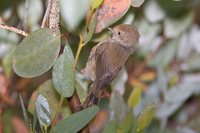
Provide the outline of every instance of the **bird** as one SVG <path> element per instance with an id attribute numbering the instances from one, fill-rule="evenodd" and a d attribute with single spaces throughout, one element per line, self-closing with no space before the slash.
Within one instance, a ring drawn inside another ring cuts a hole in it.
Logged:
<path id="1" fill-rule="evenodd" d="M 112 32 L 112 36 L 110 39 L 106 39 L 105 41 L 100 42 L 95 46 L 92 49 L 89 56 L 86 66 L 81 72 L 92 80 L 93 84 L 90 86 L 90 90 L 88 95 L 83 105 L 84 108 L 91 106 L 96 105 L 99 103 L 102 92 L 103 89 L 112 82 L 112 81 L 117 75 L 122 67 L 125 63 L 129 56 L 133 54 L 137 46 L 138 46 L 140 35 L 136 27 L 132 25 L 126 24 L 122 24 L 118 25 L 113 28 L 107 28 Z"/>

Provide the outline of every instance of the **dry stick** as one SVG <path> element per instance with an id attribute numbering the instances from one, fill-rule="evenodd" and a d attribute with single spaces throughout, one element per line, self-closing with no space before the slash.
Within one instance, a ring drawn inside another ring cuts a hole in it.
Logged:
<path id="1" fill-rule="evenodd" d="M 49 0 L 48 3 L 46 11 L 42 22 L 42 26 L 40 27 L 44 28 L 47 21 L 49 17 L 49 15 L 51 11 L 52 0 Z"/>
<path id="2" fill-rule="evenodd" d="M 28 33 L 24 31 L 11 26 L 8 26 L 4 24 L 0 24 L 0 28 L 8 30 L 22 35 L 26 37 L 29 35 Z"/>

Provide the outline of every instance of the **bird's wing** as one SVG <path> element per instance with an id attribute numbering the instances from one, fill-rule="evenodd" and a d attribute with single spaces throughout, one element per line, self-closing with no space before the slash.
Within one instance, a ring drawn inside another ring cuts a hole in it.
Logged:
<path id="1" fill-rule="evenodd" d="M 85 68 L 81 70 L 82 73 L 87 76 L 93 81 L 95 81 L 96 75 L 96 51 L 98 47 L 107 42 L 111 40 L 109 39 L 107 40 L 106 40 L 97 44 L 97 45 L 93 47 L 88 58 L 87 63 Z"/>
<path id="2" fill-rule="evenodd" d="M 99 88 L 101 89 L 111 82 L 117 75 L 122 66 L 125 62 L 129 55 L 125 50 L 124 47 L 121 46 L 115 42 L 111 41 L 111 42 L 104 43 L 97 48 L 96 53 L 96 77 L 95 82 L 97 90 Z"/>

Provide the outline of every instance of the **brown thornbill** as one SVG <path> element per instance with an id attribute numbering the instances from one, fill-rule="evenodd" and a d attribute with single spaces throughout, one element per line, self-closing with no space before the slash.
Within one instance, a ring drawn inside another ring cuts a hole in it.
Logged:
<path id="1" fill-rule="evenodd" d="M 131 25 L 123 24 L 115 26 L 113 29 L 110 29 L 112 33 L 112 38 L 99 43 L 92 50 L 88 59 L 86 66 L 82 71 L 85 75 L 89 76 L 93 83 L 90 88 L 90 92 L 84 103 L 84 107 L 91 106 L 95 104 L 98 104 L 102 91 L 102 90 L 106 85 L 110 84 L 112 80 L 116 77 L 122 67 L 128 58 L 134 51 L 138 43 L 140 35 L 139 34 L 136 28 Z"/>

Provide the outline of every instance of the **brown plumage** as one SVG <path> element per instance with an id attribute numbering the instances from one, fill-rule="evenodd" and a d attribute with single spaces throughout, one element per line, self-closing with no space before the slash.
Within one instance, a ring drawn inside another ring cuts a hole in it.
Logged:
<path id="1" fill-rule="evenodd" d="M 86 65 L 86 68 L 81 71 L 86 75 L 90 77 L 90 78 L 93 82 L 92 86 L 90 87 L 90 91 L 89 95 L 86 99 L 85 104 L 84 102 L 84 107 L 90 106 L 98 103 L 102 92 L 102 90 L 106 85 L 110 84 L 112 80 L 116 77 L 122 67 L 128 58 L 134 51 L 138 43 L 139 39 L 139 34 L 136 28 L 130 25 L 123 24 L 117 26 L 112 29 L 111 28 L 112 34 L 112 38 L 99 43 L 92 50 L 88 59 L 88 61 Z"/>

